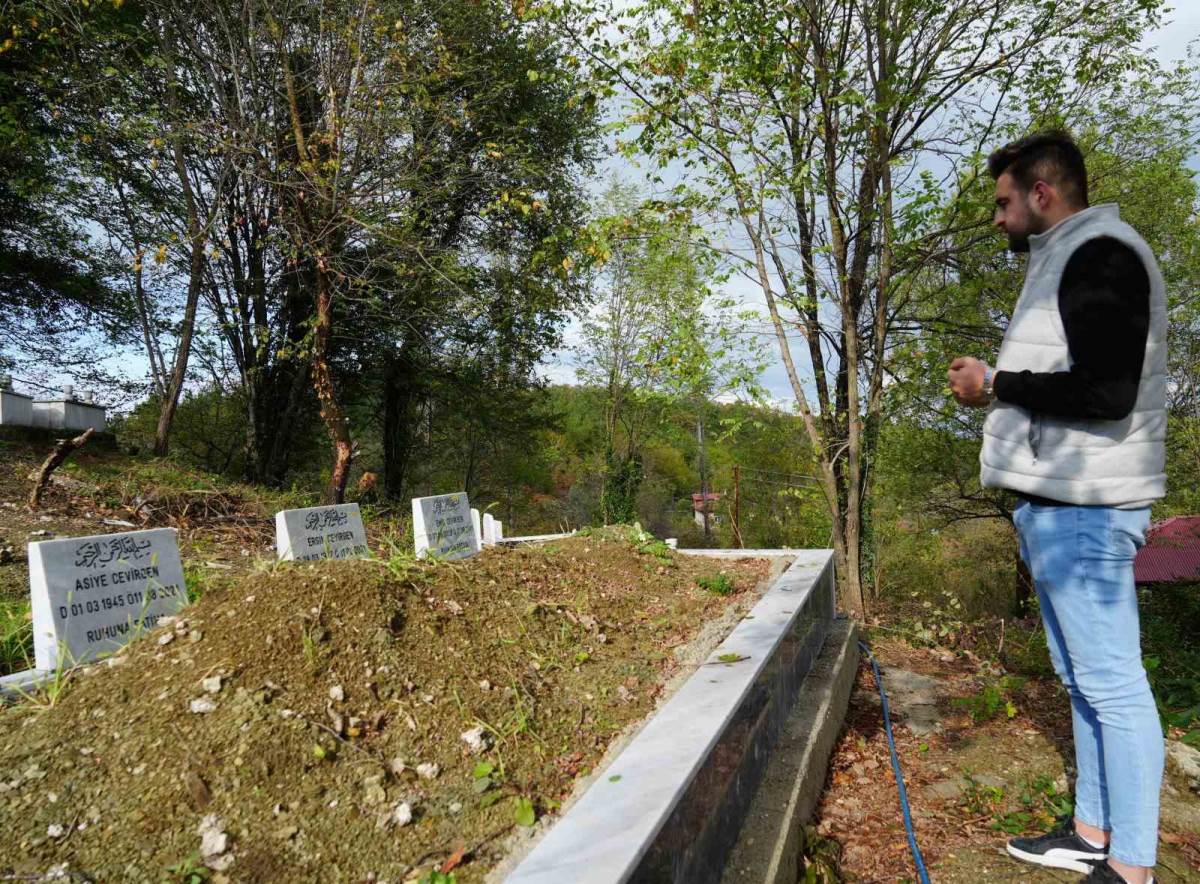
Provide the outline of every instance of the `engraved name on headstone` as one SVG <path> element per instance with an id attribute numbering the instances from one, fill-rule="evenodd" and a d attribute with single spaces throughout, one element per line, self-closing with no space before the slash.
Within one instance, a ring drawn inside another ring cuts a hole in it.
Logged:
<path id="1" fill-rule="evenodd" d="M 338 559 L 368 557 L 370 553 L 359 506 L 355 503 L 324 506 L 281 511 L 276 514 L 276 545 L 279 559 L 310 561 L 329 558 Z"/>
<path id="2" fill-rule="evenodd" d="M 28 553 L 36 667 L 44 671 L 85 662 L 118 649 L 141 632 L 151 629 L 161 617 L 174 614 L 187 604 L 187 592 L 174 528 L 159 529 L 61 539 L 29 543 Z"/>
<path id="3" fill-rule="evenodd" d="M 414 545 L 417 556 L 433 554 L 446 559 L 457 559 L 472 556 L 480 550 L 480 543 L 474 525 L 466 492 L 412 499 Z"/>

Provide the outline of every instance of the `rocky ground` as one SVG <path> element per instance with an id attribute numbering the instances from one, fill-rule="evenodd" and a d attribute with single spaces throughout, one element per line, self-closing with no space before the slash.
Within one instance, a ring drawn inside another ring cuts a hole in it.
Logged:
<path id="1" fill-rule="evenodd" d="M 898 748 L 919 843 L 933 882 L 1043 882 L 1080 880 L 1075 873 L 1032 868 L 1008 858 L 1003 845 L 1010 835 L 1044 831 L 1056 815 L 1070 807 L 1070 715 L 1064 694 L 1052 678 L 1016 679 L 970 653 L 913 647 L 902 640 L 881 638 L 877 632 L 873 647 L 884 673 Z M 873 674 L 865 660 L 859 673 L 846 725 L 831 761 L 830 782 L 817 813 L 810 849 L 829 880 L 864 882 L 915 881 L 916 876 L 906 840 Z M 1200 882 L 1200 753 L 1175 739 L 1168 739 L 1168 777 L 1163 789 L 1158 882 Z"/>

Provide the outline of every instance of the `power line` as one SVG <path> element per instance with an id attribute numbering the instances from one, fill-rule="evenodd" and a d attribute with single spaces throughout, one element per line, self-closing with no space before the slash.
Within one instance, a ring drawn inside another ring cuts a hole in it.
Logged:
<path id="1" fill-rule="evenodd" d="M 48 392 L 58 392 L 58 388 L 50 387 L 28 379 L 26 378 L 21 378 L 9 375 L 9 379 L 13 381 L 17 381 L 27 386 L 33 387 Z"/>

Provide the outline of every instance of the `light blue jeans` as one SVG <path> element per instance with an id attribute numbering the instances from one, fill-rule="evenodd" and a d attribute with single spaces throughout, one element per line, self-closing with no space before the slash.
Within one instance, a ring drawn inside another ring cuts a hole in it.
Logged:
<path id="1" fill-rule="evenodd" d="M 1021 501 L 1012 516 L 1019 535 L 1021 555 L 1031 571 L 1041 607 L 1051 662 L 1070 695 L 1077 771 L 1075 815 L 1080 821 L 1111 832 L 1110 856 L 1134 866 L 1154 866 L 1156 855 L 1159 800 L 1163 768 L 1163 733 L 1142 662 L 1133 563 L 1149 523 L 1149 508 L 1128 510 L 1099 506 L 1047 506 Z"/>

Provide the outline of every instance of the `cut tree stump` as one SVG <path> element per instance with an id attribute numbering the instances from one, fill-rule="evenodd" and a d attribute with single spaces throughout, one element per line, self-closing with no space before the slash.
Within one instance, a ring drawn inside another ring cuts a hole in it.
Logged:
<path id="1" fill-rule="evenodd" d="M 89 428 L 73 439 L 65 439 L 59 440 L 54 449 L 48 456 L 36 475 L 33 488 L 28 499 L 28 505 L 30 509 L 37 509 L 41 504 L 41 499 L 53 471 L 75 451 L 87 443 L 94 433 L 94 428 Z"/>

